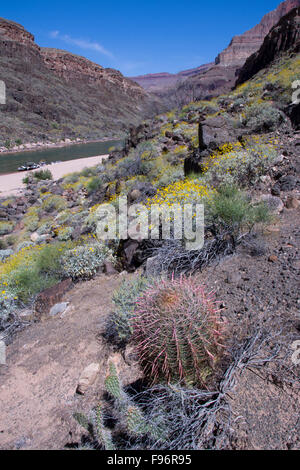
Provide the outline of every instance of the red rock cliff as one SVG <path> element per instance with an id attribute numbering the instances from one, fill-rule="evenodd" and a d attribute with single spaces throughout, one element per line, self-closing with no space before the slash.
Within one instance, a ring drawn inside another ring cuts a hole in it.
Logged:
<path id="1" fill-rule="evenodd" d="M 293 9 L 300 6 L 300 0 L 286 0 L 279 5 L 276 9 L 270 12 L 263 17 L 260 23 L 253 28 L 241 35 L 233 37 L 233 38 L 229 46 L 216 57 L 216 64 L 224 66 L 228 66 L 237 65 L 242 66 L 248 57 L 257 51 L 263 43 L 265 37 L 273 26 L 277 24 L 279 20 Z"/>

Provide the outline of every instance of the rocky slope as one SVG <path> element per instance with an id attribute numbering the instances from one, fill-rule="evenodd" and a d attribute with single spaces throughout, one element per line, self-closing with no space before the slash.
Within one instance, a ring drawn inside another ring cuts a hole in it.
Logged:
<path id="1" fill-rule="evenodd" d="M 263 17 L 260 23 L 253 28 L 241 35 L 233 37 L 228 47 L 217 56 L 216 63 L 225 67 L 235 65 L 243 65 L 246 59 L 260 48 L 263 42 L 265 37 L 273 26 L 284 16 L 291 10 L 300 6 L 300 0 L 286 0 L 279 5 L 276 9 L 270 12 Z"/>
<path id="2" fill-rule="evenodd" d="M 0 18 L 0 77 L 5 81 L 7 90 L 7 103 L 0 108 L 0 143 L 8 145 L 16 140 L 25 142 L 38 140 L 82 137 L 89 138 L 102 138 L 120 135 L 131 125 L 137 125 L 139 121 L 156 113 L 160 109 L 158 103 L 137 84 L 126 78 L 118 71 L 104 68 L 82 57 L 67 52 L 39 47 L 34 41 L 34 36 L 16 23 Z"/>
<path id="3" fill-rule="evenodd" d="M 285 52 L 296 53 L 300 53 L 300 8 L 295 8 L 285 16 L 273 27 L 265 38 L 263 43 L 259 50 L 248 58 L 242 69 L 240 70 L 237 81 L 237 85 L 241 84 L 248 80 L 261 70 L 266 67 L 281 54 Z"/>

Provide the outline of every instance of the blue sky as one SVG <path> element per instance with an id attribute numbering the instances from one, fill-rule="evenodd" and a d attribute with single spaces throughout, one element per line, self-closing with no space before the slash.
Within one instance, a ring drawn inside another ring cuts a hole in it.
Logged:
<path id="1" fill-rule="evenodd" d="M 80 1 L 58 0 L 45 1 L 35 0 L 11 0 L 6 2 L 2 2 L 0 16 L 18 22 L 35 35 L 36 42 L 41 46 L 65 49 L 85 57 L 103 66 L 116 68 L 128 76 L 148 73 L 165 72 L 173 73 L 212 61 L 219 52 L 226 47 L 233 35 L 240 34 L 258 23 L 264 14 L 277 7 L 281 0 L 253 0 L 245 2 L 238 0 L 218 0 L 202 2 L 198 0 L 173 1 L 167 0 L 139 0 L 115 1 L 89 0 Z"/>

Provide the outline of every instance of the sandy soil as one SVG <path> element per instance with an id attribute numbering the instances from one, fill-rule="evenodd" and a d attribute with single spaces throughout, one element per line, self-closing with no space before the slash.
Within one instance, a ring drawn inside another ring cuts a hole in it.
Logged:
<path id="1" fill-rule="evenodd" d="M 0 449 L 59 449 L 79 439 L 83 431 L 72 416 L 75 411 L 89 412 L 102 395 L 107 366 L 107 359 L 113 353 L 101 337 L 107 316 L 112 308 L 111 298 L 113 292 L 121 283 L 123 276 L 118 275 L 110 276 L 101 275 L 93 280 L 77 284 L 65 295 L 64 301 L 70 301 L 70 307 L 63 318 L 53 317 L 32 325 L 20 332 L 11 344 L 7 346 L 7 365 L 0 365 Z M 79 378 L 83 370 L 91 363 L 100 363 L 100 372 L 96 381 L 84 395 L 75 394 Z M 122 375 L 124 383 L 136 380 L 132 366 L 126 365 Z"/>
<path id="2" fill-rule="evenodd" d="M 100 163 L 103 158 L 107 158 L 108 155 L 100 155 L 102 156 L 97 156 L 73 160 L 68 161 L 59 163 L 52 164 L 41 167 L 44 169 L 50 169 L 54 180 L 58 179 L 64 176 L 69 173 L 82 171 L 86 167 L 91 167 L 96 165 Z M 22 182 L 23 178 L 28 174 L 33 172 L 31 171 L 29 172 L 22 172 L 0 175 L 0 197 L 4 197 L 12 195 L 16 195 L 20 194 L 25 187 Z"/>

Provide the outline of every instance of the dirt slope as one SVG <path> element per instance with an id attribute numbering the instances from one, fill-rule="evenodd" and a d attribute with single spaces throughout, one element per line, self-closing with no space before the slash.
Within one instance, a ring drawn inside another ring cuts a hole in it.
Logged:
<path id="1" fill-rule="evenodd" d="M 72 416 L 74 411 L 89 410 L 101 394 L 101 388 L 105 375 L 108 356 L 111 352 L 98 336 L 102 330 L 106 317 L 110 310 L 112 292 L 121 282 L 122 276 L 101 276 L 91 281 L 79 284 L 66 294 L 65 300 L 71 302 L 71 308 L 64 318 L 55 318 L 34 324 L 21 332 L 7 348 L 7 366 L 0 366 L 0 449 L 58 449 L 78 438 L 81 431 Z M 91 363 L 101 363 L 101 370 L 96 381 L 84 396 L 75 393 L 79 378 L 83 369 Z M 134 370 L 128 373 L 129 382 L 134 376 Z M 122 378 L 126 380 L 126 371 Z"/>

